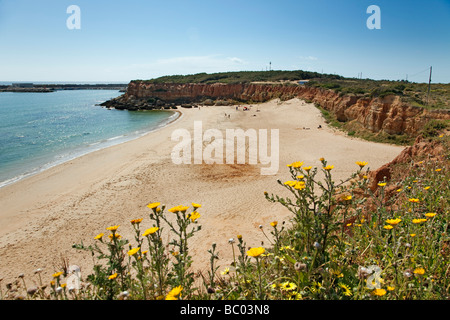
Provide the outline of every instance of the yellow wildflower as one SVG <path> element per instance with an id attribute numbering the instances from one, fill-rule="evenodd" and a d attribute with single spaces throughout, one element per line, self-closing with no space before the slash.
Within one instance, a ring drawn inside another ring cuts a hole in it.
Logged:
<path id="1" fill-rule="evenodd" d="M 307 166 L 302 168 L 304 169 L 304 170 L 308 172 L 312 169 L 312 166 Z"/>
<path id="2" fill-rule="evenodd" d="M 104 235 L 104 233 L 101 233 L 99 234 L 93 239 L 97 240 L 101 240 Z"/>
<path id="3" fill-rule="evenodd" d="M 347 201 L 351 200 L 352 198 L 352 196 L 350 195 L 345 195 L 347 196 L 343 196 L 342 200 Z"/>
<path id="4" fill-rule="evenodd" d="M 375 289 L 372 293 L 377 296 L 382 296 L 386 294 L 386 290 L 384 289 Z"/>
<path id="5" fill-rule="evenodd" d="M 341 287 L 344 291 L 344 295 L 347 296 L 351 296 L 352 294 L 351 290 L 350 289 L 347 285 L 340 283 L 339 282 L 339 287 Z"/>
<path id="6" fill-rule="evenodd" d="M 425 269 L 420 267 L 421 268 L 416 268 L 413 273 L 415 274 L 422 275 L 425 273 Z"/>
<path id="7" fill-rule="evenodd" d="M 189 220 L 190 218 L 192 222 L 194 222 L 199 218 L 202 216 L 196 211 L 193 211 L 189 216 L 188 214 Z"/>
<path id="8" fill-rule="evenodd" d="M 437 215 L 435 214 L 437 213 L 427 213 L 424 215 L 428 218 L 431 218 Z"/>
<path id="9" fill-rule="evenodd" d="M 128 255 L 131 256 L 135 255 L 140 249 L 140 247 L 136 247 L 138 248 L 134 248 L 128 251 Z"/>
<path id="10" fill-rule="evenodd" d="M 177 299 L 181 294 L 181 292 L 183 289 L 181 285 L 174 288 L 170 291 L 166 297 L 166 300 L 177 300 Z"/>
<path id="11" fill-rule="evenodd" d="M 52 275 L 54 279 L 55 278 L 59 278 L 62 274 L 63 276 L 63 272 L 58 272 L 56 273 L 55 273 Z"/>
<path id="12" fill-rule="evenodd" d="M 387 223 L 391 225 L 396 225 L 403 220 L 400 219 L 398 218 L 394 219 L 390 219 L 386 220 Z"/>
<path id="13" fill-rule="evenodd" d="M 294 189 L 298 190 L 302 190 L 306 188 L 305 183 L 302 181 L 298 182 L 296 182 L 294 186 L 293 185 Z"/>
<path id="14" fill-rule="evenodd" d="M 274 221 L 269 224 L 273 227 L 276 227 L 278 222 L 276 221 Z"/>
<path id="15" fill-rule="evenodd" d="M 424 186 L 424 190 L 426 190 L 430 189 L 430 186 L 426 186 L 425 188 Z"/>
<path id="16" fill-rule="evenodd" d="M 150 228 L 146 230 L 145 231 L 143 234 L 144 238 L 145 237 L 158 231 L 160 229 L 157 227 L 154 227 Z"/>
<path id="17" fill-rule="evenodd" d="M 297 291 L 293 291 L 291 292 L 290 292 L 289 296 L 289 300 L 300 300 L 302 299 L 302 295 L 298 292 Z"/>
<path id="18" fill-rule="evenodd" d="M 434 171 L 439 172 L 442 170 L 442 169 L 439 168 Z"/>
<path id="19" fill-rule="evenodd" d="M 390 291 L 392 291 L 396 288 L 389 286 L 387 286 L 387 290 Z"/>
<path id="20" fill-rule="evenodd" d="M 415 224 L 419 224 L 423 222 L 427 221 L 427 219 L 422 218 L 420 219 L 414 219 L 411 221 Z"/>
<path id="21" fill-rule="evenodd" d="M 193 203 L 192 202 L 192 206 L 195 208 L 200 208 L 202 205 L 201 204 Z"/>
<path id="22" fill-rule="evenodd" d="M 361 168 L 362 168 L 368 164 L 366 161 L 357 161 L 356 164 Z"/>
<path id="23" fill-rule="evenodd" d="M 415 234 L 410 234 L 411 237 L 415 237 L 417 235 Z"/>
<path id="24" fill-rule="evenodd" d="M 334 167 L 334 165 L 328 165 L 322 168 L 325 169 L 323 170 L 329 171 L 333 169 Z"/>
<path id="25" fill-rule="evenodd" d="M 110 280 L 111 280 L 115 279 L 118 275 L 119 274 L 115 273 L 111 275 L 107 278 Z"/>
<path id="26" fill-rule="evenodd" d="M 387 183 L 385 182 L 379 182 L 378 185 L 379 186 L 381 187 L 386 186 Z"/>
<path id="27" fill-rule="evenodd" d="M 387 225 L 382 228 L 389 230 L 394 228 L 393 227 L 392 225 L 391 225 Z"/>
<path id="28" fill-rule="evenodd" d="M 113 231 L 113 232 L 117 230 L 120 226 L 121 225 L 116 225 L 114 226 L 113 226 L 106 228 L 106 230 Z"/>
<path id="29" fill-rule="evenodd" d="M 303 179 L 304 179 L 304 175 L 300 175 L 296 177 L 296 178 L 300 180 Z"/>
<path id="30" fill-rule="evenodd" d="M 114 240 L 112 239 L 115 238 L 120 239 L 121 237 L 121 235 L 115 233 L 113 234 L 109 234 L 108 237 L 110 240 Z"/>
<path id="31" fill-rule="evenodd" d="M 133 225 L 136 224 L 140 224 L 142 222 L 143 218 L 139 218 L 141 219 L 134 219 L 130 221 L 132 225 L 133 223 Z"/>
<path id="32" fill-rule="evenodd" d="M 411 198 L 407 201 L 414 203 L 418 203 L 421 201 L 417 198 Z"/>
<path id="33" fill-rule="evenodd" d="M 321 162 L 325 160 L 322 156 L 319 160 L 321 161 Z"/>
<path id="34" fill-rule="evenodd" d="M 298 286 L 294 283 L 290 282 L 285 282 L 281 284 L 281 289 L 285 291 L 291 291 L 296 289 L 297 287 Z"/>
<path id="35" fill-rule="evenodd" d="M 224 270 L 224 271 L 221 272 L 222 275 L 228 275 L 230 270 L 229 269 L 227 266 Z"/>
<path id="36" fill-rule="evenodd" d="M 287 185 L 291 187 L 293 187 L 298 183 L 295 181 L 288 181 L 284 182 L 284 185 Z"/>
<path id="37" fill-rule="evenodd" d="M 288 167 L 299 168 L 303 165 L 303 162 L 297 161 L 295 162 L 294 162 L 289 165 L 287 165 Z"/>
<path id="38" fill-rule="evenodd" d="M 155 203 L 151 203 L 147 205 L 148 208 L 153 209 L 157 208 L 160 204 L 160 202 L 153 202 Z"/>
<path id="39" fill-rule="evenodd" d="M 265 249 L 261 247 L 256 247 L 258 248 L 252 248 L 246 252 L 248 256 L 257 258 L 258 257 L 265 252 Z"/>
<path id="40" fill-rule="evenodd" d="M 170 212 L 175 213 L 180 211 L 183 212 L 188 211 L 186 210 L 190 207 L 180 205 L 175 207 L 174 207 L 168 210 Z"/>

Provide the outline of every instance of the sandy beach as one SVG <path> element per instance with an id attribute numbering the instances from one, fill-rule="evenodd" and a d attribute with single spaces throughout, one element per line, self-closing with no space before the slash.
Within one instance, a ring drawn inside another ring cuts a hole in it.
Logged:
<path id="1" fill-rule="evenodd" d="M 357 169 L 356 161 L 367 161 L 372 170 L 392 160 L 402 151 L 404 147 L 373 143 L 349 137 L 326 126 L 317 108 L 298 99 L 280 103 L 275 100 L 254 106 L 248 111 L 236 110 L 234 106 L 213 106 L 189 109 L 178 108 L 182 115 L 179 119 L 165 127 L 135 140 L 94 152 L 55 167 L 0 189 L 0 277 L 6 282 L 14 279 L 22 272 L 29 279 L 34 279 L 33 271 L 38 268 L 44 269 L 42 277 L 50 281 L 52 272 L 58 271 L 62 258 L 68 259 L 69 264 L 80 265 L 83 277 L 91 273 L 92 259 L 88 252 L 78 252 L 70 246 L 74 243 L 92 244 L 97 233 L 106 232 L 106 227 L 119 224 L 120 234 L 133 242 L 133 229 L 129 220 L 143 218 L 141 230 L 151 227 L 147 203 L 160 202 L 169 208 L 178 205 L 189 205 L 193 202 L 202 204 L 200 223 L 203 229 L 192 239 L 190 247 L 195 269 L 208 270 L 209 256 L 207 252 L 213 242 L 217 244 L 221 266 L 228 266 L 232 259 L 232 252 L 227 240 L 240 233 L 249 246 L 269 245 L 258 227 L 262 225 L 269 230 L 271 221 L 288 221 L 290 213 L 279 204 L 272 204 L 265 200 L 263 191 L 283 195 L 283 188 L 277 183 L 277 179 L 288 180 L 289 174 L 285 164 L 303 160 L 306 165 L 320 166 L 319 157 L 325 157 L 334 167 L 333 172 L 336 180 L 345 178 Z M 278 173 L 274 175 L 261 175 L 260 170 L 265 165 L 235 164 L 173 164 L 170 153 L 178 142 L 170 140 L 174 129 L 186 129 L 192 132 L 195 121 L 202 121 L 203 130 L 212 128 L 224 131 L 231 128 L 254 129 L 279 129 L 280 152 Z"/>

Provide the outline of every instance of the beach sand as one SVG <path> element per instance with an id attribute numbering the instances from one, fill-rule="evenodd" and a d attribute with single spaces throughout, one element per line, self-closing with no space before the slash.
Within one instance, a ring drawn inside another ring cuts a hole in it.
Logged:
<path id="1" fill-rule="evenodd" d="M 177 205 L 189 205 L 193 202 L 203 204 L 200 209 L 202 230 L 191 239 L 190 249 L 194 260 L 193 269 L 206 271 L 209 267 L 209 255 L 207 251 L 215 241 L 219 254 L 221 268 L 228 266 L 232 260 L 232 250 L 227 240 L 241 233 L 248 246 L 270 246 L 258 226 L 263 225 L 269 235 L 270 221 L 288 222 L 290 214 L 282 205 L 269 203 L 264 197 L 263 191 L 285 196 L 285 190 L 277 183 L 277 179 L 284 181 L 291 177 L 285 164 L 303 160 L 306 165 L 320 166 L 319 158 L 324 157 L 334 166 L 333 173 L 336 181 L 346 178 L 358 168 L 354 161 L 368 161 L 370 169 L 375 169 L 395 158 L 404 147 L 369 142 L 347 136 L 326 126 L 317 108 L 298 99 L 294 99 L 281 103 L 276 100 L 253 106 L 250 111 L 235 110 L 235 106 L 213 106 L 189 109 L 179 108 L 182 115 L 178 120 L 163 128 L 135 140 L 94 152 L 60 165 L 0 189 L 0 277 L 5 282 L 15 279 L 23 272 L 27 279 L 36 279 L 32 272 L 38 268 L 43 269 L 42 279 L 46 282 L 51 280 L 51 274 L 60 270 L 62 258 L 81 267 L 83 278 L 91 273 L 93 262 L 89 252 L 73 250 L 72 244 L 82 242 L 86 245 L 94 243 L 94 237 L 100 233 L 109 234 L 105 227 L 120 224 L 119 233 L 134 245 L 134 232 L 129 220 L 143 218 L 141 230 L 151 227 L 147 203 L 160 202 L 170 208 Z M 213 165 L 203 164 L 174 164 L 171 159 L 171 151 L 178 141 L 171 141 L 171 134 L 176 129 L 184 128 L 192 132 L 195 121 L 202 121 L 203 130 L 214 128 L 224 132 L 228 128 L 279 129 L 280 137 L 279 171 L 274 175 L 261 176 L 260 169 L 266 165 L 234 164 Z"/>

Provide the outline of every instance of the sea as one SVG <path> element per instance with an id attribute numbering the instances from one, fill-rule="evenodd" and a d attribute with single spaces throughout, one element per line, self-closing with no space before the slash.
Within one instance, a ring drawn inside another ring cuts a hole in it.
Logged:
<path id="1" fill-rule="evenodd" d="M 57 165 L 97 150 L 122 143 L 137 138 L 166 125 L 178 116 L 176 112 L 159 110 L 149 111 L 133 111 L 109 109 L 98 106 L 103 102 L 123 94 L 117 90 L 58 90 L 54 92 L 44 93 L 0 92 L 0 188 Z"/>

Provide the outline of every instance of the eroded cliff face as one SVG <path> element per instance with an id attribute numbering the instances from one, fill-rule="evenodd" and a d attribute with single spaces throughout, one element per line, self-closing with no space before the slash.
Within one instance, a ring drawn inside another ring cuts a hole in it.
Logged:
<path id="1" fill-rule="evenodd" d="M 177 105 L 188 107 L 194 104 L 221 104 L 241 102 L 262 102 L 277 98 L 284 100 L 297 98 L 313 102 L 336 115 L 338 121 L 350 121 L 355 120 L 365 128 L 375 132 L 383 131 L 389 134 L 403 134 L 414 135 L 431 119 L 450 119 L 450 110 L 428 110 L 418 107 L 414 107 L 402 102 L 399 96 L 389 96 L 382 98 L 364 98 L 348 95 L 342 95 L 331 90 L 300 85 L 253 84 L 154 84 L 141 81 L 132 81 L 128 86 L 127 92 L 123 95 L 104 104 L 106 106 L 132 110 L 162 108 L 173 108 Z"/>

